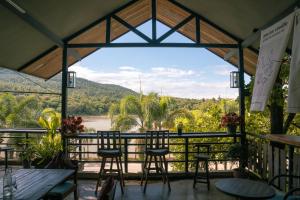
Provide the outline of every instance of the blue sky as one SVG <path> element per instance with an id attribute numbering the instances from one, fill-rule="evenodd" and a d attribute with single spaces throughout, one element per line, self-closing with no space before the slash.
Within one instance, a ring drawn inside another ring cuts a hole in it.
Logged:
<path id="1" fill-rule="evenodd" d="M 229 87 L 229 75 L 230 71 L 238 70 L 235 67 L 206 50 L 202 48 L 104 48 L 99 50 L 72 66 L 69 70 L 73 70 L 77 72 L 77 76 L 101 83 L 117 84 L 129 88 L 138 92 L 140 88 L 140 81 L 143 93 L 156 92 L 163 95 L 191 98 L 207 98 L 218 97 L 235 98 L 238 94 L 238 90 Z M 126 34 L 114 42 L 144 42 L 143 39 L 131 32 Z M 163 42 L 192 42 L 178 33 L 174 33 Z M 139 29 L 150 37 L 151 33 L 150 23 L 149 22 L 139 27 Z M 158 35 L 161 35 L 169 29 L 158 22 Z"/>

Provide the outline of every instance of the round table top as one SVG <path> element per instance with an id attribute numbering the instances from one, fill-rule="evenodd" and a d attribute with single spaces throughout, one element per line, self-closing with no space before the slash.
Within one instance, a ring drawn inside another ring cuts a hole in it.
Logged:
<path id="1" fill-rule="evenodd" d="M 215 185 L 217 189 L 229 195 L 241 198 L 254 199 L 265 199 L 272 198 L 275 194 L 275 190 L 269 185 L 263 182 L 250 180 L 248 179 L 233 178 L 229 178 L 227 179 L 223 179 L 216 182 Z"/>

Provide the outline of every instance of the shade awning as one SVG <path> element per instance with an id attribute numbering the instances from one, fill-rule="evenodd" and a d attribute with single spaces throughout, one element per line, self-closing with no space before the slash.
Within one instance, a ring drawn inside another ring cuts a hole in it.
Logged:
<path id="1" fill-rule="evenodd" d="M 134 27 L 138 26 L 146 22 L 152 18 L 151 0 L 139 0 L 135 1 L 123 0 L 106 1 L 104 0 L 91 0 L 87 1 L 77 0 L 56 1 L 48 0 L 43 1 L 33 0 L 21 1 L 23 0 L 14 0 L 14 2 L 36 21 L 40 22 L 40 28 L 46 28 L 46 31 L 53 33 L 58 41 L 72 43 L 100 43 L 105 42 L 106 24 L 105 20 L 100 20 L 117 9 L 120 10 L 115 14 Z M 189 14 L 181 5 L 204 17 L 200 21 L 201 43 L 215 43 L 226 44 L 235 43 L 245 40 L 256 29 L 262 27 L 289 7 L 297 2 L 296 0 L 278 0 L 272 3 L 268 0 L 243 1 L 237 0 L 229 0 L 225 1 L 213 0 L 208 1 L 204 0 L 179 0 L 175 1 L 157 0 L 157 20 L 170 27 L 174 27 L 188 16 Z M 23 72 L 41 78 L 47 79 L 60 72 L 62 67 L 62 49 L 57 42 L 43 34 L 43 30 L 39 30 L 28 23 L 28 19 L 25 19 L 13 12 L 0 3 L 0 27 L 5 27 L 0 29 L 0 67 L 2 67 Z M 259 37 L 249 48 L 245 48 L 244 57 L 245 70 L 249 75 L 254 75 L 257 59 L 257 55 L 259 44 Z M 98 49 L 96 48 L 80 48 L 69 52 L 68 61 L 69 66 L 78 61 L 78 57 L 83 58 Z M 130 31 L 124 26 L 112 18 L 111 25 L 112 29 L 111 34 L 111 41 Z M 195 18 L 178 30 L 182 34 L 194 41 L 196 41 L 195 31 L 196 27 Z M 220 48 L 209 48 L 208 50 L 223 58 L 231 49 Z M 238 67 L 238 60 L 237 56 L 232 56 L 228 61 Z"/>

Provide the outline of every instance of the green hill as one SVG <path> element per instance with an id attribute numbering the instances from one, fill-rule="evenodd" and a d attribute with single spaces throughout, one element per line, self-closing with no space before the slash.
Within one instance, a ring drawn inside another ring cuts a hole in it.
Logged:
<path id="1" fill-rule="evenodd" d="M 111 103 L 117 102 L 123 97 L 130 94 L 133 95 L 139 95 L 135 92 L 127 88 L 116 85 L 110 84 L 102 84 L 91 81 L 81 78 L 77 78 L 76 83 L 76 88 L 68 90 L 68 114 L 93 115 L 99 115 L 106 114 Z M 47 92 L 60 93 L 61 81 L 61 76 L 60 74 L 56 76 L 49 80 L 45 81 L 41 79 L 26 75 L 14 72 L 4 69 L 0 69 L 0 91 L 6 91 L 4 90 L 14 91 Z M 52 107 L 58 110 L 60 109 L 60 96 L 56 95 L 31 94 L 41 99 L 42 107 Z M 17 95 L 25 95 L 23 94 L 16 94 Z"/>
<path id="2" fill-rule="evenodd" d="M 122 97 L 129 95 L 139 95 L 134 91 L 118 85 L 98 83 L 81 78 L 76 78 L 76 88 L 68 90 L 68 114 L 73 115 L 102 115 L 107 114 L 109 108 L 112 103 L 119 102 Z M 9 90 L 9 91 L 34 92 L 59 93 L 61 92 L 61 76 L 60 74 L 46 81 L 42 79 L 0 68 L 0 91 L 4 91 Z M 54 108 L 58 111 L 60 111 L 60 107 L 61 99 L 59 95 L 41 94 L 26 94 L 14 93 L 18 96 L 25 95 L 32 95 L 39 99 L 41 105 L 41 109 L 48 107 Z M 205 99 L 199 100 L 195 99 L 177 98 L 173 98 L 176 102 L 176 108 L 196 109 Z"/>

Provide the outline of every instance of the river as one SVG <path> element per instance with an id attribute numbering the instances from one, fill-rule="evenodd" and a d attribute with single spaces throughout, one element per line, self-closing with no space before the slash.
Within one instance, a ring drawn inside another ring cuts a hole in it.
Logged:
<path id="1" fill-rule="evenodd" d="M 94 131 L 101 130 L 110 130 L 111 128 L 111 121 L 109 117 L 107 116 L 82 116 L 83 121 L 83 125 L 87 128 L 89 129 L 92 128 L 96 130 Z"/>
<path id="2" fill-rule="evenodd" d="M 106 131 L 111 129 L 111 121 L 109 117 L 107 116 L 82 116 L 83 121 L 83 125 L 87 128 L 89 129 L 91 128 L 95 130 L 96 131 Z M 138 130 L 138 126 L 136 126 L 129 130 L 128 132 L 137 132 Z"/>

